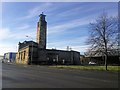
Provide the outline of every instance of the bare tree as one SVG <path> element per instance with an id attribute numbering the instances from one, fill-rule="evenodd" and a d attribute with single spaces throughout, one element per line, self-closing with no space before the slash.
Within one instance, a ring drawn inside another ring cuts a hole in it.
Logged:
<path id="1" fill-rule="evenodd" d="M 106 69 L 107 71 L 107 59 L 109 50 L 114 49 L 112 48 L 117 48 L 118 42 L 118 21 L 116 17 L 108 17 L 107 13 L 104 13 L 98 17 L 95 22 L 91 23 L 90 24 L 90 36 L 87 42 L 87 43 L 91 45 L 89 52 L 92 51 L 93 53 L 93 51 L 95 52 L 94 55 L 100 53 L 105 56 L 105 61 Z"/>

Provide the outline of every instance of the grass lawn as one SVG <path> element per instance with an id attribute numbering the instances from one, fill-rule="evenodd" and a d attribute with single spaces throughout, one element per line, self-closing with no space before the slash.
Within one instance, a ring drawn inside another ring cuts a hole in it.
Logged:
<path id="1" fill-rule="evenodd" d="M 65 69 L 71 69 L 84 70 L 106 70 L 105 66 L 82 66 L 78 65 L 80 66 L 76 65 L 78 66 L 74 65 L 58 65 L 54 66 L 48 66 L 52 68 Z M 107 69 L 111 71 L 116 71 L 120 70 L 120 66 L 107 66 Z"/>

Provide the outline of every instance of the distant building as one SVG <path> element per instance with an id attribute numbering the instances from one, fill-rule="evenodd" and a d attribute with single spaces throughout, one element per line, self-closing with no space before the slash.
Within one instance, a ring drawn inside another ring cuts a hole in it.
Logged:
<path id="1" fill-rule="evenodd" d="M 100 52 L 92 51 L 88 52 L 85 53 L 85 58 L 86 62 L 90 62 L 91 61 L 96 62 L 96 63 L 101 65 L 102 63 L 102 65 L 105 64 L 105 57 L 104 53 Z M 108 64 L 119 64 L 120 63 L 119 58 L 120 53 L 119 55 L 120 52 L 119 49 L 110 49 L 112 50 L 108 50 L 108 54 L 107 61 Z"/>
<path id="2" fill-rule="evenodd" d="M 88 51 L 90 52 L 86 52 L 84 53 L 86 57 L 97 57 L 104 56 L 104 54 L 101 50 L 101 52 L 92 51 Z M 120 50 L 118 49 L 111 49 L 109 50 L 108 51 L 108 56 L 119 56 L 120 52 Z"/>
<path id="3" fill-rule="evenodd" d="M 4 62 L 15 62 L 16 56 L 16 52 L 7 52 L 9 53 L 5 53 L 4 56 Z"/>
<path id="4" fill-rule="evenodd" d="M 19 45 L 18 52 L 16 56 L 16 63 L 25 64 L 80 64 L 80 52 L 74 51 L 70 50 L 72 51 L 51 49 L 46 49 L 46 41 L 47 25 L 47 21 L 46 23 L 45 18 L 46 14 L 45 16 L 42 12 L 42 14 L 40 14 L 40 18 L 37 24 L 37 39 L 36 41 L 38 42 L 30 41 L 25 41 L 22 43 L 19 42 Z"/>
<path id="5" fill-rule="evenodd" d="M 2 61 L 4 57 L 5 56 L 0 55 L 0 61 Z"/>

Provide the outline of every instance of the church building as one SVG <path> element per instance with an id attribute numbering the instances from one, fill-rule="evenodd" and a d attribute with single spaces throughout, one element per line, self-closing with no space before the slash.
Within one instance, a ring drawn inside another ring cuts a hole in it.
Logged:
<path id="1" fill-rule="evenodd" d="M 47 29 L 47 23 L 45 19 L 46 14 L 45 16 L 43 13 L 38 16 L 40 17 L 38 22 L 37 23 L 37 33 L 36 42 L 32 41 L 25 41 L 21 43 L 22 42 L 19 42 L 19 46 L 18 51 L 16 55 L 16 63 L 21 64 L 45 64 L 49 65 L 54 64 L 60 64 L 58 65 L 62 64 L 73 65 L 80 64 L 80 52 L 75 51 L 71 50 L 72 51 L 62 50 L 50 49 L 46 49 Z"/>

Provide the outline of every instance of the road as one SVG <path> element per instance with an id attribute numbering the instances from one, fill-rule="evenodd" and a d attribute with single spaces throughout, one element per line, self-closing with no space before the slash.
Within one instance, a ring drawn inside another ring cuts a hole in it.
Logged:
<path id="1" fill-rule="evenodd" d="M 67 70 L 62 69 L 50 68 L 47 66 L 36 66 L 24 65 L 2 64 L 2 84 L 3 88 L 118 88 L 118 72 L 116 71 L 89 71 Z"/>

